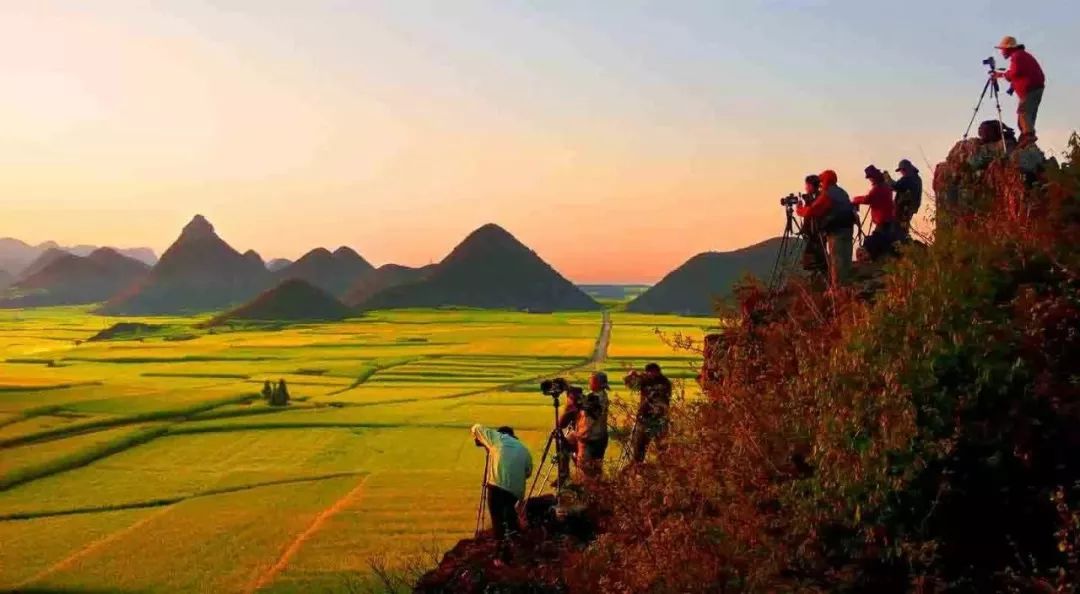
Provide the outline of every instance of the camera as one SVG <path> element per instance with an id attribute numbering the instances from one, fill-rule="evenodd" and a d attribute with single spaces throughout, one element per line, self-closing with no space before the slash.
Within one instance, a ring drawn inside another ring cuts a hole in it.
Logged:
<path id="1" fill-rule="evenodd" d="M 780 199 L 780 205 L 787 208 L 791 208 L 797 206 L 801 199 L 799 195 L 792 193 Z"/>
<path id="2" fill-rule="evenodd" d="M 996 59 L 992 56 L 982 60 L 982 64 L 988 66 L 992 70 L 996 69 Z"/>
<path id="3" fill-rule="evenodd" d="M 566 379 L 562 378 L 555 378 L 542 381 L 540 384 L 540 391 L 545 395 L 556 398 L 569 389 L 569 385 Z"/>

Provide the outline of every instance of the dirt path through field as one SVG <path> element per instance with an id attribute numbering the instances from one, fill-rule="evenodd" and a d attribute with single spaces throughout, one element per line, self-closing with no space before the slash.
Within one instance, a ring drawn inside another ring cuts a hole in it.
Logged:
<path id="1" fill-rule="evenodd" d="M 601 328 L 592 357 L 588 364 L 598 365 L 606 360 L 611 338 L 612 322 L 610 312 L 604 311 L 602 315 L 602 323 Z"/>
<path id="2" fill-rule="evenodd" d="M 316 534 L 329 519 L 353 503 L 360 497 L 367 480 L 372 475 L 367 475 L 358 482 L 354 488 L 320 513 L 305 530 L 292 541 L 272 567 L 251 581 L 245 589 L 244 593 L 253 593 L 271 583 L 288 565 L 292 559 L 309 539 Z"/>
<path id="3" fill-rule="evenodd" d="M 69 555 L 63 559 L 14 586 L 13 590 L 17 591 L 43 579 L 52 574 L 70 567 L 81 559 L 137 530 L 152 521 L 171 511 L 172 505 L 168 505 L 124 528 L 106 535 L 90 543 L 81 549 Z"/>

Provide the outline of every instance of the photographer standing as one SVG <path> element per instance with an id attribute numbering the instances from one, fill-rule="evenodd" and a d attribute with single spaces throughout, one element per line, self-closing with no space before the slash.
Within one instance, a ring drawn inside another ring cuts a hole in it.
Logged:
<path id="1" fill-rule="evenodd" d="M 895 200 L 894 204 L 896 217 L 899 228 L 900 238 L 905 240 L 910 238 L 911 221 L 921 206 L 923 183 L 918 170 L 909 159 L 901 159 L 895 172 L 901 173 L 901 179 L 894 181 L 887 179 L 895 193 Z"/>
<path id="2" fill-rule="evenodd" d="M 892 252 L 893 243 L 896 239 L 898 234 L 896 225 L 892 189 L 886 181 L 885 174 L 872 164 L 864 169 L 865 176 L 871 183 L 871 188 L 866 195 L 856 197 L 851 200 L 853 205 L 869 205 L 871 218 L 875 230 L 864 240 L 864 246 L 873 261 Z"/>
<path id="3" fill-rule="evenodd" d="M 505 546 L 507 534 L 520 532 L 521 528 L 516 508 L 517 502 L 524 497 L 527 477 L 532 473 L 532 460 L 530 452 L 516 437 L 512 428 L 504 426 L 496 430 L 477 424 L 472 427 L 471 432 L 477 445 L 486 448 L 489 458 L 488 473 L 485 478 L 488 506 L 495 537 L 499 541 L 500 555 L 505 557 L 507 550 Z"/>
<path id="4" fill-rule="evenodd" d="M 802 233 L 804 241 L 804 250 L 802 258 L 802 268 L 809 272 L 815 272 L 826 273 L 828 269 L 828 263 L 825 245 L 825 238 L 816 221 L 812 219 L 806 219 L 802 228 Z M 821 184 L 818 175 L 809 175 L 805 178 L 804 193 L 802 197 L 804 204 L 810 204 L 820 194 Z"/>
<path id="5" fill-rule="evenodd" d="M 595 478 L 602 474 L 603 462 L 609 439 L 607 422 L 609 403 L 607 391 L 609 387 L 607 375 L 602 372 L 594 372 L 590 378 L 589 393 L 580 404 L 576 425 L 572 438 L 577 447 L 577 465 L 586 477 Z"/>
<path id="6" fill-rule="evenodd" d="M 633 451 L 633 460 L 638 463 L 643 462 L 650 442 L 661 439 L 666 432 L 669 420 L 669 410 L 673 384 L 662 374 L 660 366 L 656 363 L 650 363 L 645 367 L 644 374 L 633 372 L 626 379 L 627 386 L 640 391 L 640 398 L 635 427 L 631 440 Z"/>
<path id="7" fill-rule="evenodd" d="M 583 406 L 584 396 L 582 388 L 574 386 L 568 386 L 566 390 L 566 400 L 557 422 L 557 426 L 560 436 L 566 434 L 565 438 L 559 446 L 558 461 L 558 478 L 551 484 L 554 486 L 567 481 L 570 475 L 570 465 L 572 452 L 577 452 L 577 446 L 574 440 L 575 436 L 575 429 L 584 415 Z M 580 464 L 580 458 L 578 458 L 578 464 Z"/>
<path id="8" fill-rule="evenodd" d="M 825 170 L 818 176 L 822 186 L 820 193 L 811 204 L 799 206 L 795 211 L 808 222 L 817 225 L 818 229 L 826 235 L 831 286 L 835 289 L 848 280 L 852 264 L 853 234 L 857 218 L 848 193 L 838 186 L 838 176 L 833 170 Z"/>
<path id="9" fill-rule="evenodd" d="M 1005 59 L 1010 60 L 1010 68 L 1004 72 L 994 72 L 994 76 L 1009 81 L 1018 98 L 1018 126 L 1021 132 L 1018 146 L 1023 147 L 1036 142 L 1035 124 L 1045 85 L 1045 76 L 1037 60 L 1013 36 L 1005 36 L 996 47 Z"/>

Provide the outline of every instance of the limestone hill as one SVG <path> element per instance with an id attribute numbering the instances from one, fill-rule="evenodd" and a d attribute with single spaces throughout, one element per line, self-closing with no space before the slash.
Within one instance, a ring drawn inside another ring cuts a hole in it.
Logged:
<path id="1" fill-rule="evenodd" d="M 297 279 L 288 279 L 277 286 L 261 294 L 248 303 L 217 317 L 207 325 L 214 326 L 234 321 L 327 321 L 345 319 L 351 315 L 351 310 L 325 291 L 303 280 Z"/>
<path id="2" fill-rule="evenodd" d="M 401 285 L 418 282 L 433 270 L 434 264 L 416 268 L 394 264 L 387 264 L 378 268 L 372 273 L 361 278 L 349 289 L 344 298 L 344 302 L 349 305 L 359 305 L 377 293 Z"/>
<path id="3" fill-rule="evenodd" d="M 487 224 L 474 231 L 421 280 L 388 288 L 369 297 L 359 304 L 362 309 L 458 306 L 497 309 L 523 309 L 535 311 L 595 310 L 600 308 L 599 304 L 563 277 L 535 253 L 502 228 L 493 224 Z"/>
<path id="4" fill-rule="evenodd" d="M 344 296 L 355 283 L 374 272 L 375 268 L 353 250 L 343 246 L 332 252 L 324 248 L 315 248 L 296 261 L 274 273 L 275 278 L 279 280 L 298 279 L 306 281 L 337 297 Z"/>
<path id="5" fill-rule="evenodd" d="M 168 248 L 159 261 L 143 280 L 109 301 L 102 309 L 103 313 L 136 315 L 143 314 L 166 314 L 220 309 L 249 299 L 267 287 L 271 281 L 268 271 L 252 258 L 239 253 L 217 235 L 212 225 L 200 215 L 196 215 L 184 228 L 178 239 Z"/>
<path id="6" fill-rule="evenodd" d="M 20 279 L 5 290 L 0 298 L 0 307 L 26 307 L 83 304 L 104 301 L 136 282 L 147 274 L 149 267 L 145 263 L 123 255 L 109 248 L 100 248 L 85 257 L 60 252 L 41 268 Z"/>
<path id="7" fill-rule="evenodd" d="M 715 313 L 715 299 L 729 297 L 734 284 L 748 272 L 762 279 L 768 276 L 774 264 L 781 238 L 774 238 L 751 246 L 730 252 L 705 252 L 695 256 L 668 274 L 658 283 L 643 293 L 627 305 L 627 310 L 640 313 L 672 313 L 688 315 L 709 315 Z"/>

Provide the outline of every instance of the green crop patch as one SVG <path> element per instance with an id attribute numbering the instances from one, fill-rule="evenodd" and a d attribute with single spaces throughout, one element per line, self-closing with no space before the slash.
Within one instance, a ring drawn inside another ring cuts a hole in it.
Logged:
<path id="1" fill-rule="evenodd" d="M 689 376 L 694 353 L 672 351 L 652 328 L 703 333 L 706 320 L 615 313 L 611 345 L 593 361 L 602 320 L 599 312 L 536 314 L 461 309 L 381 311 L 336 323 L 248 325 L 231 329 L 201 329 L 208 317 L 115 318 L 91 315 L 88 307 L 0 311 L 0 528 L 0 589 L 131 591 L 347 591 L 367 581 L 373 559 L 394 567 L 422 549 L 444 548 L 472 531 L 483 453 L 474 446 L 468 430 L 475 423 L 513 426 L 537 458 L 553 421 L 552 399 L 539 393 L 538 379 L 562 375 L 583 386 L 594 367 L 609 371 L 616 402 L 636 398 L 618 382 L 622 368 L 657 359 L 675 377 Z M 272 407 L 259 396 L 264 382 L 286 381 L 292 402 Z M 134 332 L 93 343 L 84 340 L 121 322 Z"/>

